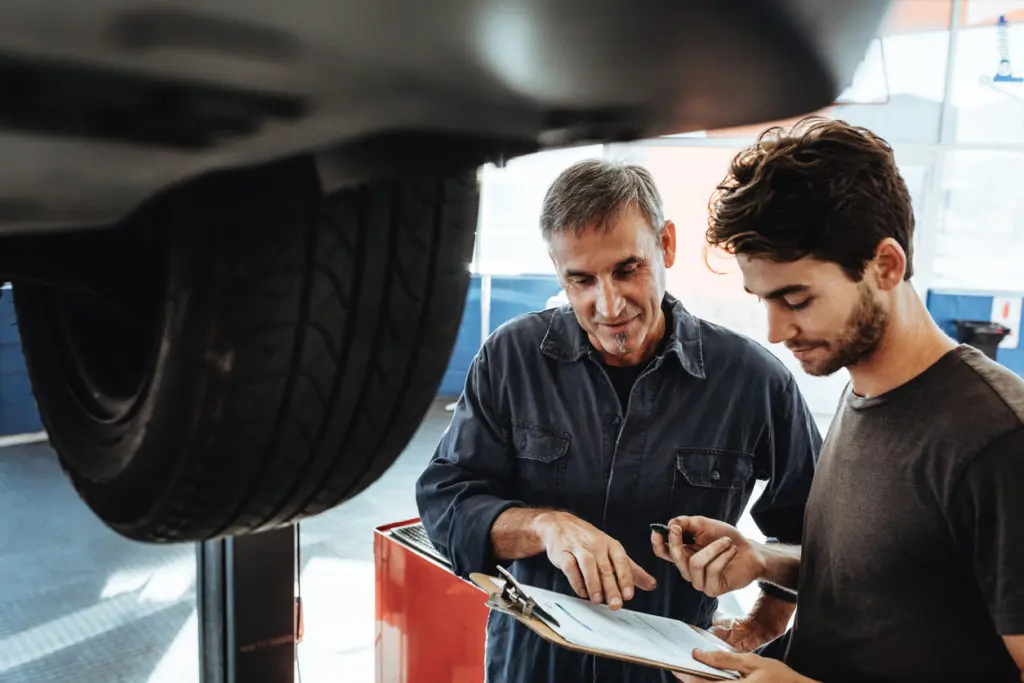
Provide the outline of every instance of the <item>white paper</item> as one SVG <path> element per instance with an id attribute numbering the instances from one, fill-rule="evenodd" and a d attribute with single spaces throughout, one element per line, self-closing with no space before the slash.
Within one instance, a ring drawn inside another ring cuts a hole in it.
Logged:
<path id="1" fill-rule="evenodd" d="M 997 296 L 993 298 L 990 318 L 991 322 L 998 323 L 1010 328 L 1011 332 L 999 343 L 998 348 L 1017 348 L 1021 323 L 1022 301 L 1021 297 L 1009 297 Z"/>
<path id="2" fill-rule="evenodd" d="M 640 658 L 667 665 L 681 667 L 695 673 L 706 673 L 738 679 L 734 673 L 719 670 L 696 661 L 691 656 L 693 649 L 734 651 L 729 645 L 707 632 L 699 632 L 683 622 L 626 609 L 612 610 L 605 605 L 594 604 L 578 598 L 524 585 L 524 592 L 559 622 L 559 626 L 550 625 L 552 629 L 567 641 L 579 646 Z"/>

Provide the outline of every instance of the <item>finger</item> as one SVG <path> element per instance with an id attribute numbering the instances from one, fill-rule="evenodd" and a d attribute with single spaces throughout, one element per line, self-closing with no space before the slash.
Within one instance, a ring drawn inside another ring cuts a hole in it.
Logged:
<path id="1" fill-rule="evenodd" d="M 655 555 L 661 559 L 671 562 L 672 560 L 665 538 L 658 532 L 652 532 L 651 539 L 652 547 Z"/>
<path id="2" fill-rule="evenodd" d="M 729 564 L 736 556 L 738 552 L 738 548 L 733 545 L 707 565 L 704 578 L 705 582 L 704 592 L 710 597 L 718 597 L 730 591 L 726 573 L 726 569 Z"/>
<path id="3" fill-rule="evenodd" d="M 656 578 L 645 570 L 632 560 L 629 561 L 632 569 L 632 575 L 635 586 L 643 590 L 648 591 L 654 590 L 657 586 L 657 582 Z"/>
<path id="4" fill-rule="evenodd" d="M 732 548 L 732 541 L 727 537 L 722 537 L 712 543 L 692 556 L 689 562 L 689 569 L 691 577 L 691 582 L 695 589 L 703 592 L 705 589 L 705 568 L 721 554 Z"/>
<path id="5" fill-rule="evenodd" d="M 619 592 L 623 600 L 631 600 L 634 596 L 634 577 L 633 564 L 620 544 L 616 543 L 611 546 L 609 554 L 617 581 Z"/>
<path id="6" fill-rule="evenodd" d="M 563 558 L 559 567 L 568 580 L 572 588 L 579 598 L 587 599 L 588 594 L 582 573 L 579 568 L 576 558 L 572 553 L 565 551 L 563 554 Z"/>
<path id="7" fill-rule="evenodd" d="M 573 552 L 580 569 L 587 592 L 592 602 L 599 603 L 603 601 L 603 591 L 601 577 L 595 560 L 592 554 L 587 550 L 583 549 Z"/>
<path id="8" fill-rule="evenodd" d="M 693 658 L 697 661 L 716 668 L 736 671 L 742 674 L 750 674 L 759 668 L 759 656 L 747 653 L 743 654 L 737 654 L 720 651 L 708 651 L 695 649 L 692 654 Z"/>
<path id="9" fill-rule="evenodd" d="M 694 553 L 699 550 L 702 546 L 692 543 L 693 538 L 686 538 L 692 536 L 692 532 L 685 530 L 677 524 L 671 524 L 669 532 L 669 546 L 678 545 L 685 555 L 689 555 Z"/>
<path id="10" fill-rule="evenodd" d="M 623 602 L 622 596 L 620 592 L 615 569 L 609 556 L 607 554 L 596 557 L 596 562 L 604 595 L 605 602 L 613 609 L 617 609 L 621 607 Z"/>
<path id="11" fill-rule="evenodd" d="M 670 520 L 668 524 L 670 527 L 675 526 L 679 527 L 680 531 L 694 536 L 696 544 L 700 546 L 706 545 L 718 537 L 709 532 L 709 527 L 707 518 L 700 516 L 679 516 Z"/>
<path id="12" fill-rule="evenodd" d="M 685 580 L 692 582 L 692 578 L 689 566 L 690 553 L 686 552 L 681 539 L 681 532 L 679 527 L 674 524 L 670 526 L 669 541 L 669 553 L 671 561 L 676 565 Z"/>

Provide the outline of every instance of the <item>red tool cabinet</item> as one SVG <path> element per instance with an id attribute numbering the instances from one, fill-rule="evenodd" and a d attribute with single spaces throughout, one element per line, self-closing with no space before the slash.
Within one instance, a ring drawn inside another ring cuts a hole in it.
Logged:
<path id="1" fill-rule="evenodd" d="M 375 634 L 376 683 L 481 683 L 484 679 L 485 628 L 488 612 L 485 593 L 452 573 L 444 560 L 427 544 L 418 519 L 377 527 L 374 536 L 376 600 Z"/>

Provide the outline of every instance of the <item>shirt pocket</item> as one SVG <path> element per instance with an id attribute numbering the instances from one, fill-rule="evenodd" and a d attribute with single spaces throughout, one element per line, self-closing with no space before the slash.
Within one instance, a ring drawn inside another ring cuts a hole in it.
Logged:
<path id="1" fill-rule="evenodd" d="M 516 420 L 512 422 L 512 436 L 517 460 L 518 498 L 529 504 L 540 504 L 553 505 L 560 501 L 564 493 L 566 458 L 571 440 L 569 433 L 534 423 Z"/>
<path id="2" fill-rule="evenodd" d="M 676 449 L 670 515 L 701 515 L 726 521 L 734 525 L 742 513 L 750 493 L 754 472 L 754 455 L 746 452 L 702 447 L 681 447 Z"/>

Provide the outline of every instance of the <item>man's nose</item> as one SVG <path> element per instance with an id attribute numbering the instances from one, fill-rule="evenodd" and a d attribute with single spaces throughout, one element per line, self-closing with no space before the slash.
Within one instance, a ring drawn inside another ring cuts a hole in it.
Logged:
<path id="1" fill-rule="evenodd" d="M 599 287 L 597 307 L 599 313 L 606 321 L 614 321 L 622 312 L 625 305 L 625 300 L 614 283 L 610 282 L 602 282 Z"/>
<path id="2" fill-rule="evenodd" d="M 780 308 L 770 303 L 767 308 L 768 322 L 768 341 L 773 344 L 783 342 L 796 337 L 797 329 L 790 317 L 786 312 L 777 309 Z"/>

